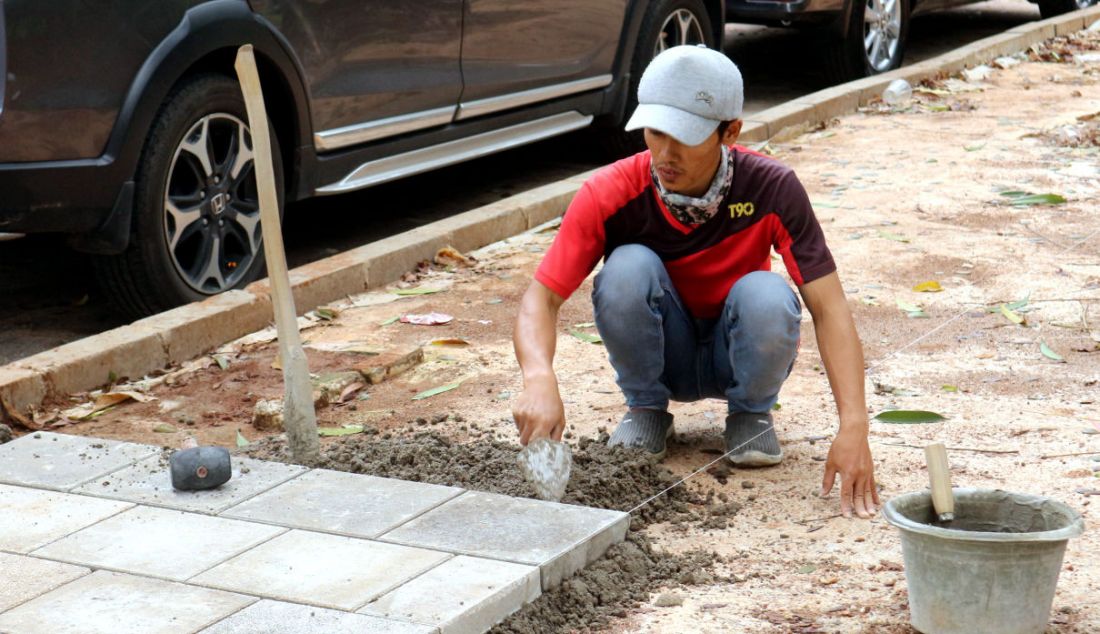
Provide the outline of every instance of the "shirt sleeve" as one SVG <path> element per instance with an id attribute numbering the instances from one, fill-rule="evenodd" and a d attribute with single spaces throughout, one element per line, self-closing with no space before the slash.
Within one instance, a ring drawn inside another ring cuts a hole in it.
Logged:
<path id="1" fill-rule="evenodd" d="M 797 286 L 801 286 L 836 271 L 836 266 L 826 242 L 823 231 L 814 213 L 806 191 L 794 172 L 790 170 L 782 179 L 778 196 L 780 227 L 774 239 L 773 246 L 782 258 L 790 276 Z"/>
<path id="2" fill-rule="evenodd" d="M 604 253 L 605 237 L 603 218 L 591 185 L 586 182 L 574 197 L 564 216 L 558 233 L 535 273 L 535 279 L 565 300 L 572 295 L 594 268 Z"/>

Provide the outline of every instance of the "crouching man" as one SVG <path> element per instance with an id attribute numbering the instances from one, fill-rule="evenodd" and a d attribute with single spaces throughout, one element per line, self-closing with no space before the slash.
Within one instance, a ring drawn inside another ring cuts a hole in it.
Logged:
<path id="1" fill-rule="evenodd" d="M 839 474 L 842 513 L 870 517 L 879 503 L 868 440 L 862 349 L 833 261 L 806 193 L 793 171 L 774 160 L 735 145 L 742 126 L 743 85 L 739 69 L 722 53 L 701 47 L 678 46 L 659 54 L 642 75 L 638 93 L 639 104 L 626 129 L 643 129 L 648 150 L 601 169 L 582 186 L 564 216 L 559 233 L 521 301 L 513 342 L 525 385 L 512 410 L 523 445 L 536 436 L 560 439 L 566 422 L 553 365 L 559 308 L 603 258 L 604 263 L 593 284 L 594 319 L 629 409 L 611 435 L 609 444 L 634 447 L 662 457 L 674 426 L 668 402 L 724 397 L 728 405 L 724 434 L 728 460 L 739 468 L 777 465 L 783 457 L 770 412 L 793 365 L 799 344 L 801 303 L 783 278 L 769 271 L 772 248 L 780 255 L 810 314 L 841 422 L 826 461 L 821 494 L 828 494 Z"/>

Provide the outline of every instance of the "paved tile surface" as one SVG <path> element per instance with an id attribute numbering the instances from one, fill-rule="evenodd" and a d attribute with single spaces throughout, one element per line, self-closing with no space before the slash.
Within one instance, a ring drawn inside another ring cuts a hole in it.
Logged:
<path id="1" fill-rule="evenodd" d="M 234 457 L 234 477 L 224 486 L 208 492 L 176 492 L 171 488 L 166 454 L 158 448 L 40 432 L 0 446 L 0 634 L 208 632 L 304 634 L 354 632 L 402 634 L 465 634 L 485 631 L 623 539 L 628 523 L 627 514 L 368 476 L 320 470 Z"/>
<path id="2" fill-rule="evenodd" d="M 26 554 L 46 544 L 132 507 L 130 503 L 92 498 L 70 494 L 0 484 L 0 550 Z"/>
<path id="3" fill-rule="evenodd" d="M 100 571 L 81 578 L 0 615 L 0 632 L 15 634 L 116 634 L 124 633 L 159 634 L 176 634 L 196 631 L 237 611 L 253 602 L 251 597 L 159 580 L 104 571 Z"/>
<path id="4" fill-rule="evenodd" d="M 136 507 L 34 551 L 35 556 L 72 563 L 181 581 L 186 580 L 285 531 L 282 527 L 232 520 L 173 510 L 148 507 Z"/>
<path id="5" fill-rule="evenodd" d="M 630 517 L 625 513 L 477 492 L 468 492 L 382 536 L 383 540 L 402 544 L 533 565 L 542 566 L 543 588 L 548 588 L 602 554 L 608 546 L 623 539 Z"/>
<path id="6" fill-rule="evenodd" d="M 442 486 L 326 470 L 314 470 L 224 512 L 222 516 L 277 523 L 294 527 L 362 537 L 375 537 L 436 506 L 462 493 L 460 488 Z"/>
<path id="7" fill-rule="evenodd" d="M 8 609 L 89 573 L 90 569 L 19 555 L 0 553 L 0 613 Z"/>
<path id="8" fill-rule="evenodd" d="M 45 432 L 36 432 L 0 446 L 0 483 L 18 484 L 57 490 L 67 490 L 152 455 L 158 450 L 152 446 Z"/>
<path id="9" fill-rule="evenodd" d="M 458 556 L 408 582 L 364 607 L 360 612 L 438 626 L 443 634 L 467 634 L 484 632 L 523 605 L 532 601 L 541 594 L 539 568 L 531 566 L 465 556 Z"/>
<path id="10" fill-rule="evenodd" d="M 438 632 L 437 628 L 311 606 L 268 600 L 262 600 L 205 630 L 201 634 L 257 634 L 261 633 L 300 634 L 433 634 Z"/>
<path id="11" fill-rule="evenodd" d="M 232 456 L 233 475 L 229 482 L 216 489 L 201 491 L 176 491 L 171 485 L 167 454 L 158 450 L 157 454 L 124 469 L 97 479 L 73 490 L 75 492 L 196 512 L 216 514 L 306 471 L 305 467 Z"/>
<path id="12" fill-rule="evenodd" d="M 348 610 L 355 610 L 380 595 L 449 558 L 445 553 L 333 535 L 293 530 L 253 549 L 192 579 L 192 583 L 296 602 Z"/>

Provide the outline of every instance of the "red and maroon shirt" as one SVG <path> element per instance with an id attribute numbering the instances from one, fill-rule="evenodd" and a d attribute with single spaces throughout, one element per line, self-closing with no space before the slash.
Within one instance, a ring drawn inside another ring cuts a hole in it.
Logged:
<path id="1" fill-rule="evenodd" d="M 739 146 L 734 146 L 734 177 L 728 193 L 717 214 L 697 227 L 683 224 L 672 215 L 661 200 L 651 177 L 649 151 L 642 152 L 604 167 L 585 182 L 566 211 L 559 232 L 535 274 L 535 279 L 563 298 L 569 298 L 603 257 L 608 257 L 615 248 L 627 244 L 640 244 L 654 251 L 664 263 L 673 284 L 689 311 L 697 318 L 717 318 L 732 286 L 744 275 L 754 271 L 770 270 L 770 254 L 772 247 L 781 256 L 794 283 L 800 286 L 837 270 L 806 193 L 793 171 L 778 161 Z"/>

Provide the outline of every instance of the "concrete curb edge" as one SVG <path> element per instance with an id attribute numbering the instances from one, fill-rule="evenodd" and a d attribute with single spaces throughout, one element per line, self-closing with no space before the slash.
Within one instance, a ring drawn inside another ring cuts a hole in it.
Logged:
<path id="1" fill-rule="evenodd" d="M 24 415 L 47 400 L 108 385 L 111 376 L 137 378 L 170 365 L 195 358 L 225 343 L 270 325 L 272 312 L 266 279 L 241 290 L 230 291 L 195 304 L 184 306 L 0 366 L 0 401 Z M 302 313 L 341 297 L 384 286 L 449 244 L 463 253 L 515 235 L 563 214 L 571 199 L 590 173 L 584 173 L 296 268 L 290 272 L 297 310 Z M 852 112 L 875 97 L 892 81 L 900 77 L 914 84 L 943 72 L 953 73 L 1003 55 L 1012 55 L 1049 38 L 1083 30 L 1100 20 L 1099 6 L 1020 26 L 919 63 L 876 76 L 828 88 L 752 115 L 745 123 L 740 140 L 749 143 L 765 142 L 791 126 L 812 126 Z"/>

